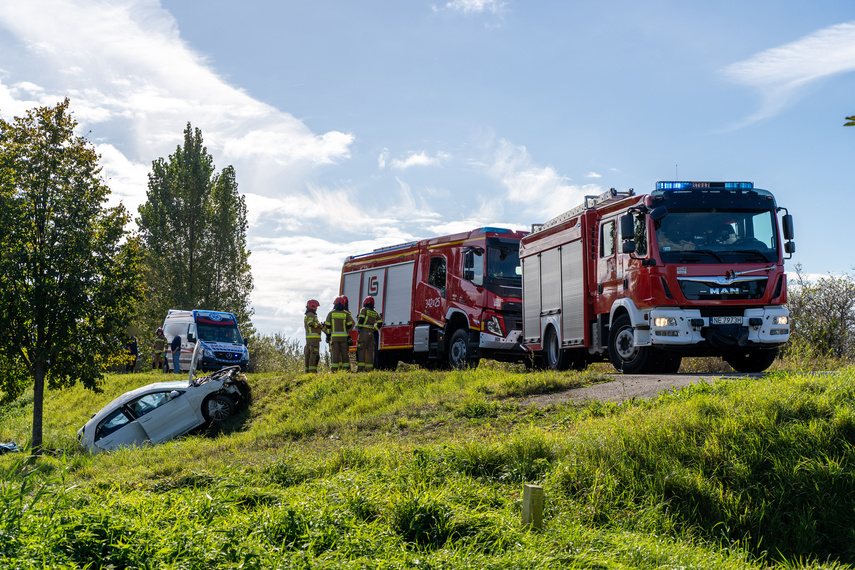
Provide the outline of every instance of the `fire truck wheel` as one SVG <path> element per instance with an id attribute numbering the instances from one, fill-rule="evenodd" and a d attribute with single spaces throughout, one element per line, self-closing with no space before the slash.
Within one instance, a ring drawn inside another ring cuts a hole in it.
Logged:
<path id="1" fill-rule="evenodd" d="M 732 353 L 723 358 L 732 368 L 738 372 L 751 373 L 763 372 L 772 364 L 777 356 L 777 349 L 770 350 L 749 350 Z"/>
<path id="2" fill-rule="evenodd" d="M 544 345 L 544 354 L 542 358 L 545 363 L 547 368 L 551 370 L 566 370 L 571 363 L 566 351 L 561 350 L 560 344 L 555 329 L 550 326 L 547 331 L 546 338 Z"/>
<path id="3" fill-rule="evenodd" d="M 633 332 L 629 315 L 622 314 L 614 320 L 609 331 L 608 347 L 609 359 L 613 366 L 620 372 L 629 374 L 648 373 L 654 373 L 659 371 L 659 360 L 655 351 L 652 347 L 635 347 Z"/>
<path id="4" fill-rule="evenodd" d="M 660 358 L 660 372 L 666 374 L 675 374 L 679 372 L 682 360 L 682 356 L 671 354 L 672 353 L 661 352 L 659 356 Z"/>
<path id="5" fill-rule="evenodd" d="M 470 366 L 474 366 L 478 364 L 470 361 L 469 356 L 469 341 L 468 332 L 464 329 L 458 329 L 452 335 L 449 343 L 448 352 L 448 365 L 453 369 L 459 369 Z"/>

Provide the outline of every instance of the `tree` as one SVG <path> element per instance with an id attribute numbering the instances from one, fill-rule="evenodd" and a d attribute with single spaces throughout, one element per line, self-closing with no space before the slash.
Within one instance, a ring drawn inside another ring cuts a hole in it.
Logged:
<path id="1" fill-rule="evenodd" d="M 107 365 L 123 357 L 127 327 L 142 296 L 139 240 L 124 228 L 131 218 L 121 205 L 109 208 L 104 206 L 110 191 L 101 178 L 98 157 L 90 143 L 73 133 L 77 123 L 68 112 L 69 102 L 67 98 L 55 107 L 39 107 L 10 122 L 0 119 L 0 266 L 0 381 L 6 400 L 18 396 L 31 381 L 34 389 L 33 419 L 31 448 L 37 453 L 41 451 L 44 388 L 65 388 L 78 380 L 95 389 Z"/>
<path id="2" fill-rule="evenodd" d="M 843 125 L 846 126 L 855 126 L 855 116 L 849 116 L 851 117 L 846 117 L 847 122 Z"/>
<path id="3" fill-rule="evenodd" d="M 138 223 L 145 244 L 147 295 L 145 314 L 146 327 L 156 327 L 170 308 L 188 309 L 202 308 L 232 312 L 245 329 L 251 329 L 249 298 L 253 286 L 246 245 L 247 220 L 245 198 L 238 193 L 234 169 L 230 165 L 217 175 L 211 158 L 203 144 L 202 133 L 188 124 L 184 131 L 184 143 L 166 160 L 159 158 L 153 162 L 148 184 L 147 201 L 140 207 Z"/>
<path id="4" fill-rule="evenodd" d="M 810 352 L 817 356 L 828 356 L 841 359 L 850 359 L 855 356 L 855 279 L 847 274 L 836 276 L 825 276 L 814 282 L 809 282 L 801 273 L 801 265 L 796 264 L 797 282 L 789 289 L 787 306 L 792 320 L 792 334 L 789 345 L 792 352 Z"/>

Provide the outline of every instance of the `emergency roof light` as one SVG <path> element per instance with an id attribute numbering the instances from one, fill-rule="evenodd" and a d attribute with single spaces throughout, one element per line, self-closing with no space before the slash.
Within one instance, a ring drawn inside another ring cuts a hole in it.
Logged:
<path id="1" fill-rule="evenodd" d="M 656 190 L 682 190 L 698 188 L 712 188 L 739 189 L 750 190 L 754 188 L 753 182 L 702 182 L 680 181 L 658 181 L 655 186 Z"/>

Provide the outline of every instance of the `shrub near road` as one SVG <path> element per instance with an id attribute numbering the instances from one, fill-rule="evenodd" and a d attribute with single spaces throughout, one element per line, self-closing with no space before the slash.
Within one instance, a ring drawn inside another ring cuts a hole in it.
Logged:
<path id="1" fill-rule="evenodd" d="M 103 395 L 73 389 L 47 399 L 45 446 L 67 447 L 67 453 L 29 463 L 12 455 L 3 456 L 0 489 L 0 567 L 45 567 L 244 568 L 744 568 L 779 567 L 845 568 L 854 563 L 855 493 L 853 471 L 855 429 L 855 392 L 852 369 L 831 376 L 780 375 L 697 385 L 651 401 L 528 408 L 519 406 L 515 397 L 600 380 L 597 376 L 529 374 L 482 368 L 477 371 L 438 373 L 415 371 L 362 375 L 252 376 L 254 403 L 222 433 L 198 433 L 168 444 L 92 457 L 73 449 L 70 439 L 81 420 L 128 386 L 128 379 L 147 384 L 156 375 L 109 376 Z M 528 532 L 519 527 L 522 482 L 542 483 L 546 498 L 543 532 Z M 5 441 L 27 433 L 27 402 L 0 413 L 0 435 Z"/>

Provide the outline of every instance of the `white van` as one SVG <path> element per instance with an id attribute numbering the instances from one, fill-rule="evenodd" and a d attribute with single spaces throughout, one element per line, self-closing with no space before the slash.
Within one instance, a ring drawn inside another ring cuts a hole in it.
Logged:
<path id="1" fill-rule="evenodd" d="M 245 340 L 241 335 L 234 315 L 226 312 L 199 310 L 169 310 L 162 327 L 166 338 L 167 354 L 164 372 L 174 372 L 171 345 L 175 337 L 179 336 L 181 340 L 180 371 L 189 371 L 196 342 L 200 343 L 198 360 L 195 367 L 200 370 L 218 370 L 227 366 L 239 365 L 245 371 L 249 361 L 249 354 Z"/>

